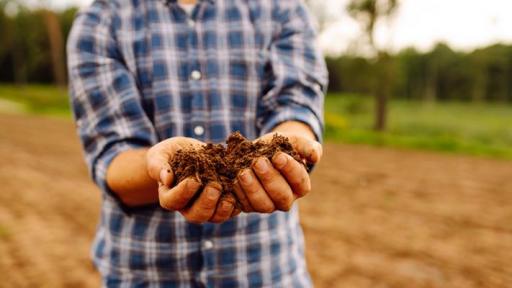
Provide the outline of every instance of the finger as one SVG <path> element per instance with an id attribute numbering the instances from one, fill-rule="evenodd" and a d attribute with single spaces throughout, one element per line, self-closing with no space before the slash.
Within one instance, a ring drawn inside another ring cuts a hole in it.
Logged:
<path id="1" fill-rule="evenodd" d="M 253 169 L 260 182 L 264 189 L 270 197 L 278 210 L 285 211 L 289 211 L 291 208 L 294 200 L 294 196 L 292 190 L 286 180 L 279 171 L 275 169 L 270 161 L 265 157 L 260 157 L 254 162 Z"/>
<path id="2" fill-rule="evenodd" d="M 160 173 L 160 175 L 159 182 L 163 184 L 165 186 L 170 187 L 172 184 L 174 180 L 174 173 L 173 173 L 169 164 L 165 164 Z"/>
<path id="3" fill-rule="evenodd" d="M 188 203 L 194 196 L 200 187 L 202 185 L 193 178 L 187 178 L 171 189 L 169 189 L 162 183 L 159 184 L 159 199 L 161 207 L 173 211 L 179 210 L 185 207 Z"/>
<path id="4" fill-rule="evenodd" d="M 235 206 L 235 207 L 231 215 L 231 218 L 238 216 L 242 211 L 241 209 Z"/>
<path id="5" fill-rule="evenodd" d="M 161 182 L 168 186 L 172 184 L 174 175 L 172 174 L 170 164 L 169 166 L 169 161 L 173 156 L 175 152 L 181 149 L 194 148 L 200 148 L 204 143 L 195 139 L 183 137 L 173 137 L 157 144 L 148 150 L 146 157 L 147 171 L 150 177 L 156 181 Z"/>
<path id="6" fill-rule="evenodd" d="M 244 191 L 240 185 L 240 184 L 237 178 L 233 183 L 233 187 L 235 195 L 237 199 L 240 204 L 243 211 L 247 213 L 252 211 L 253 213 L 254 209 L 251 205 Z"/>
<path id="7" fill-rule="evenodd" d="M 226 198 L 227 197 L 222 197 L 222 198 L 219 202 L 215 211 L 214 215 L 211 217 L 210 222 L 215 223 L 220 223 L 224 222 L 230 218 L 234 208 L 234 201 Z"/>
<path id="8" fill-rule="evenodd" d="M 244 169 L 238 176 L 238 180 L 242 189 L 245 193 L 252 207 L 254 208 L 255 212 L 268 213 L 275 211 L 275 205 L 262 187 L 253 171 L 250 169 Z"/>
<path id="9" fill-rule="evenodd" d="M 307 162 L 315 164 L 315 163 L 319 162 L 322 156 L 323 152 L 322 145 L 318 142 L 304 137 L 298 136 L 290 136 L 289 139 L 292 145 L 302 158 L 306 158 Z"/>
<path id="10" fill-rule="evenodd" d="M 309 175 L 303 165 L 287 154 L 282 152 L 277 152 L 272 159 L 273 166 L 282 174 L 293 191 L 299 198 L 305 195 L 310 192 L 311 188 L 311 184 Z"/>
<path id="11" fill-rule="evenodd" d="M 193 203 L 191 207 L 184 209 L 180 211 L 185 217 L 188 221 L 193 223 L 200 224 L 205 222 L 209 220 L 213 215 L 215 211 L 221 192 L 217 185 L 208 184 L 194 203 Z"/>
<path id="12" fill-rule="evenodd" d="M 171 168 L 169 164 L 170 155 L 167 153 L 157 145 L 150 149 L 146 155 L 147 161 L 147 171 L 150 177 L 156 181 L 164 183 L 167 187 L 171 185 L 166 183 L 172 183 L 173 176 L 171 172 Z"/>

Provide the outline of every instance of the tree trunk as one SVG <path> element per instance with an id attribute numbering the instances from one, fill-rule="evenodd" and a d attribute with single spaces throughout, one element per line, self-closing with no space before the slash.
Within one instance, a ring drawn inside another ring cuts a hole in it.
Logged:
<path id="1" fill-rule="evenodd" d="M 63 38 L 59 21 L 55 13 L 47 9 L 44 13 L 45 24 L 47 30 L 50 47 L 50 51 L 52 63 L 52 67 L 54 76 L 54 80 L 59 87 L 66 87 L 66 73 L 64 65 L 64 61 Z"/>
<path id="2" fill-rule="evenodd" d="M 13 32 L 11 40 L 9 44 L 11 48 L 9 48 L 12 59 L 12 64 L 14 83 L 18 86 L 23 86 L 27 83 L 26 68 L 26 64 L 23 47 L 22 43 L 19 43 L 19 38 L 18 34 L 21 30 L 18 26 L 18 22 L 14 22 L 13 26 L 11 26 Z"/>
<path id="3" fill-rule="evenodd" d="M 393 81 L 393 72 L 390 66 L 391 64 L 389 55 L 385 52 L 378 52 L 378 60 L 377 67 L 378 65 L 376 92 L 374 93 L 375 97 L 375 118 L 374 129 L 377 131 L 385 131 L 387 127 L 387 104 L 390 92 L 392 86 L 390 81 Z"/>

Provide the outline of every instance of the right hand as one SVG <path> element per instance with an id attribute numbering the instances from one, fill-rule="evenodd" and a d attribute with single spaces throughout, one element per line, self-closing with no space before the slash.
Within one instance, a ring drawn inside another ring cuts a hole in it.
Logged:
<path id="1" fill-rule="evenodd" d="M 206 222 L 219 223 L 224 222 L 240 213 L 239 209 L 235 207 L 235 203 L 221 197 L 221 192 L 222 188 L 220 184 L 215 182 L 206 183 L 202 191 L 198 191 L 203 185 L 194 177 L 187 178 L 179 183 L 175 186 L 171 187 L 174 181 L 174 174 L 169 164 L 176 152 L 181 149 L 197 149 L 206 144 L 193 138 L 179 137 L 174 137 L 163 141 L 153 146 L 147 153 L 147 170 L 150 177 L 158 182 L 159 204 L 165 209 L 180 212 L 190 223 L 201 224 Z M 189 203 L 196 193 L 201 193 L 193 203 Z"/>
<path id="2" fill-rule="evenodd" d="M 277 210 L 282 211 L 289 211 L 295 201 L 303 197 L 311 191 L 311 180 L 305 166 L 286 153 L 278 152 L 270 160 L 265 157 L 260 157 L 254 161 L 250 168 L 243 169 L 238 175 L 234 185 L 234 190 L 236 195 L 239 200 L 243 212 L 272 213 Z M 319 162 L 322 156 L 322 148 L 321 144 L 314 140 L 314 134 L 310 134 L 299 126 L 296 131 L 290 132 L 284 132 L 278 131 L 277 133 L 286 137 L 302 159 L 306 159 L 307 163 L 315 164 Z M 276 133 L 275 131 L 259 138 L 254 141 L 262 141 L 266 143 L 270 143 Z"/>

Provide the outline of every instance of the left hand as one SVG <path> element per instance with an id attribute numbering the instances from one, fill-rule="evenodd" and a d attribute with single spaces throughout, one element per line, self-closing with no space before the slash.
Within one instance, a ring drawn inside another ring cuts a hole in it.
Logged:
<path id="1" fill-rule="evenodd" d="M 271 213 L 277 210 L 284 211 L 289 211 L 295 201 L 309 193 L 311 189 L 311 184 L 310 177 L 304 165 L 298 162 L 294 158 L 283 152 L 277 152 L 270 161 L 265 156 L 254 160 L 252 167 L 242 170 L 239 174 L 234 184 L 235 192 L 244 212 L 248 212 Z M 311 164 L 315 164 L 319 162 L 322 156 L 322 147 L 320 143 L 300 133 L 295 133 L 277 132 L 288 138 L 294 148 L 304 160 Z M 262 140 L 269 143 L 275 133 L 268 133 L 255 141 Z"/>
<path id="2" fill-rule="evenodd" d="M 190 177 L 183 180 L 175 185 L 173 185 L 175 176 L 169 164 L 177 152 L 182 149 L 198 148 L 202 147 L 204 143 L 195 139 L 183 137 L 172 137 L 154 145 L 146 154 L 146 163 L 147 173 L 154 181 L 158 182 L 158 195 L 160 206 L 164 209 L 181 213 L 188 222 L 198 224 L 202 224 L 207 222 L 216 223 L 222 223 L 238 215 L 241 211 L 235 207 L 234 202 L 231 198 L 221 196 L 222 186 L 218 183 L 214 182 L 206 183 L 200 183 L 194 177 Z M 194 196 L 200 193 L 196 200 Z M 204 185 L 202 191 L 198 190 Z"/>

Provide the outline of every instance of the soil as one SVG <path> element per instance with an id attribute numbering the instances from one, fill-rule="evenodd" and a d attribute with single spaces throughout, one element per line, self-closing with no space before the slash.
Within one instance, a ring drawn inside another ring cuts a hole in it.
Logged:
<path id="1" fill-rule="evenodd" d="M 326 143 L 322 160 L 312 173 L 312 192 L 299 201 L 302 225 L 305 235 L 308 266 L 316 287 L 455 287 L 467 288 L 486 287 L 512 287 L 512 162 L 481 158 L 425 152 L 407 151 L 352 145 Z M 101 287 L 99 276 L 90 261 L 89 251 L 99 218 L 100 194 L 88 176 L 73 122 L 68 119 L 54 119 L 0 114 L 0 263 L 1 287 Z"/>
<path id="2" fill-rule="evenodd" d="M 233 132 L 226 140 L 226 145 L 209 143 L 199 149 L 186 149 L 177 151 L 170 164 L 175 175 L 176 183 L 180 182 L 186 178 L 190 177 L 194 177 L 204 185 L 210 182 L 216 182 L 222 185 L 223 197 L 227 197 L 237 201 L 233 188 L 233 182 L 240 171 L 251 166 L 254 160 L 260 157 L 266 157 L 270 159 L 279 151 L 286 153 L 301 163 L 304 163 L 299 154 L 295 151 L 288 138 L 280 135 L 274 135 L 270 142 L 259 141 L 253 142 L 245 138 L 238 132 Z"/>

